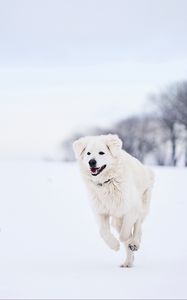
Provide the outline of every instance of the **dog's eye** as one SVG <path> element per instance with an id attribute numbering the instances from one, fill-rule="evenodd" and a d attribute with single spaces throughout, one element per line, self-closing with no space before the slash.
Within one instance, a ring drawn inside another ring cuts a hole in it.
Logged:
<path id="1" fill-rule="evenodd" d="M 88 152 L 87 151 L 87 155 L 90 155 L 92 153 Z"/>
<path id="2" fill-rule="evenodd" d="M 104 155 L 105 153 L 101 151 L 100 150 L 99 155 Z"/>

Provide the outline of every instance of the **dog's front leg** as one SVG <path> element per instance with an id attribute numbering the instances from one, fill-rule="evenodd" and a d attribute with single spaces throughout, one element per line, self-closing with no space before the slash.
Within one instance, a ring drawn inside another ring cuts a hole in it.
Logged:
<path id="1" fill-rule="evenodd" d="M 124 216 L 122 225 L 120 235 L 120 239 L 122 242 L 130 240 L 132 237 L 132 231 L 137 220 L 138 216 L 137 212 L 135 211 L 131 211 L 126 215 Z"/>
<path id="2" fill-rule="evenodd" d="M 133 237 L 132 233 L 135 223 L 137 219 L 137 213 L 134 211 L 131 212 L 124 216 L 123 221 L 123 222 L 120 234 L 120 240 L 124 242 L 126 250 L 126 255 L 127 253 L 126 261 L 120 266 L 125 267 L 132 267 L 134 259 L 134 255 L 133 251 L 137 250 L 139 249 L 135 247 L 137 246 L 131 241 L 133 241 Z"/>
<path id="3" fill-rule="evenodd" d="M 119 242 L 112 234 L 110 230 L 109 216 L 107 215 L 98 215 L 100 230 L 100 234 L 103 239 L 110 248 L 116 251 L 118 251 L 120 247 L 120 243 Z"/>

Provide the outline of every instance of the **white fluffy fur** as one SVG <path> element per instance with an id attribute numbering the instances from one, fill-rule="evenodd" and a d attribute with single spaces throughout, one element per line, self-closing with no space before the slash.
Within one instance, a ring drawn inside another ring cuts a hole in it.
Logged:
<path id="1" fill-rule="evenodd" d="M 117 135 L 110 135 L 93 136 L 85 137 L 75 141 L 73 145 L 76 157 L 78 160 L 83 177 L 90 192 L 92 206 L 98 218 L 101 236 L 109 247 L 116 251 L 120 249 L 120 241 L 125 244 L 127 256 L 126 260 L 122 266 L 127 267 L 131 267 L 133 263 L 134 257 L 134 251 L 139 249 L 141 237 L 141 226 L 144 219 L 148 213 L 152 187 L 153 187 L 154 177 L 153 172 L 137 160 L 122 149 L 122 142 Z M 93 176 L 90 170 L 89 164 L 89 160 L 94 158 L 97 162 L 97 166 L 100 167 L 106 164 L 106 168 L 97 176 Z M 110 226 L 110 217 L 112 217 L 112 224 L 119 233 L 119 240 L 111 233 Z M 103 156 L 98 153 L 101 151 L 105 153 Z M 87 155 L 88 152 L 92 154 Z"/>

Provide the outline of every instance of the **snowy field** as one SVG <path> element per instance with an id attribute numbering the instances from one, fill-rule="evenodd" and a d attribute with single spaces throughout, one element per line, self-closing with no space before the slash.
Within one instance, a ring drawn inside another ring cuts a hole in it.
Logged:
<path id="1" fill-rule="evenodd" d="M 37 162 L 5 162 L 0 162 L 0 298 L 26 298 L 34 298 L 99 299 L 140 299 L 144 298 L 159 299 L 187 299 L 187 191 L 187 169 L 155 168 L 156 179 L 151 208 L 151 213 L 144 224 L 142 245 L 135 258 L 135 266 L 131 269 L 122 269 L 118 267 L 124 260 L 124 250 L 123 245 L 118 253 L 109 249 L 100 238 L 95 220 L 90 207 L 85 187 L 79 174 L 78 166 L 72 164 Z"/>

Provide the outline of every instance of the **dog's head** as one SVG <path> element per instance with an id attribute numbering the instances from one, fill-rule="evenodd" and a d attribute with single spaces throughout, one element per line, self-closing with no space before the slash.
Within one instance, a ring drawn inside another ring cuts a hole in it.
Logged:
<path id="1" fill-rule="evenodd" d="M 81 163 L 86 171 L 92 176 L 99 176 L 99 174 L 103 173 L 112 166 L 114 161 L 120 154 L 122 146 L 122 142 L 117 135 L 107 134 L 109 135 L 94 136 L 90 136 L 81 138 L 77 140 L 73 143 L 73 146 L 76 157 Z"/>

